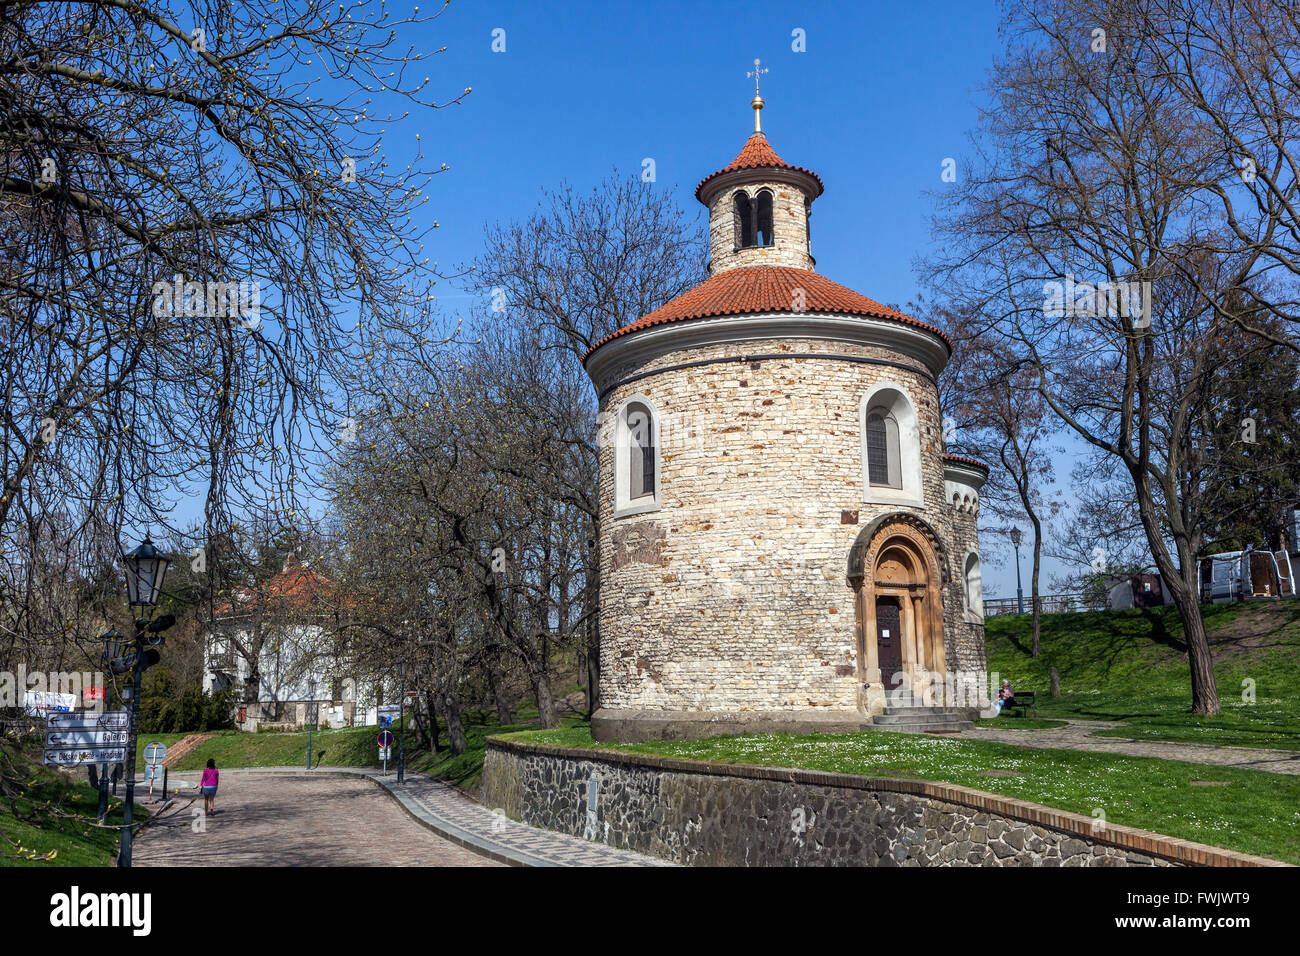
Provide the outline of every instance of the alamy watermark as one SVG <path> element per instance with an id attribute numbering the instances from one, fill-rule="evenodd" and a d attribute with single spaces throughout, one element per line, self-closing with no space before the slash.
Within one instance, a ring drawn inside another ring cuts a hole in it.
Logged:
<path id="1" fill-rule="evenodd" d="M 1145 328 L 1151 325 L 1152 287 L 1151 281 L 1108 281 L 1097 283 L 1078 281 L 1071 272 L 1065 276 L 1063 281 L 1048 281 L 1043 286 L 1044 295 L 1043 308 L 1045 316 L 1052 318 L 1075 317 L 1123 317 L 1131 319 L 1136 327 Z"/>
<path id="2" fill-rule="evenodd" d="M 151 289 L 153 298 L 152 313 L 155 317 L 197 317 L 237 319 L 244 328 L 255 329 L 260 325 L 260 306 L 261 294 L 260 283 L 253 281 L 187 280 L 178 272 L 171 280 L 161 280 L 154 283 Z"/>

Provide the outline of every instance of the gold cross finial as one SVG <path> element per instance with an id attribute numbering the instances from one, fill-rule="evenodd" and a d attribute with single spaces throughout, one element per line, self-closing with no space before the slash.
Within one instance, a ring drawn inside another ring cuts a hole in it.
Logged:
<path id="1" fill-rule="evenodd" d="M 761 134 L 761 129 L 760 112 L 763 107 L 764 102 L 759 92 L 759 82 L 761 74 L 769 72 L 769 68 L 760 68 L 761 60 L 757 58 L 753 61 L 755 69 L 747 73 L 747 77 L 751 77 L 755 79 L 755 96 L 751 104 L 755 112 L 755 134 Z"/>

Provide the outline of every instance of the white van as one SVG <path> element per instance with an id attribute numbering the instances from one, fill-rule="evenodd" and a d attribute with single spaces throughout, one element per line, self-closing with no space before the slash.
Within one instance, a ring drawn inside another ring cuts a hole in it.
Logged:
<path id="1" fill-rule="evenodd" d="M 1201 602 L 1224 603 L 1239 600 L 1290 598 L 1296 597 L 1296 581 L 1290 557 L 1285 551 L 1275 552 L 1248 550 L 1218 554 L 1201 559 Z"/>

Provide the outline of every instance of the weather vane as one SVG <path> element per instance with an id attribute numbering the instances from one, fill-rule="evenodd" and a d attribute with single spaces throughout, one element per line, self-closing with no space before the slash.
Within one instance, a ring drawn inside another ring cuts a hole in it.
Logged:
<path id="1" fill-rule="evenodd" d="M 760 112 L 763 107 L 764 102 L 759 92 L 759 83 L 760 75 L 769 72 L 769 68 L 760 68 L 761 60 L 757 58 L 753 61 L 755 69 L 751 72 L 747 72 L 747 77 L 751 77 L 755 79 L 755 96 L 751 104 L 754 110 L 755 122 L 754 130 L 756 134 L 761 134 L 761 129 Z"/>

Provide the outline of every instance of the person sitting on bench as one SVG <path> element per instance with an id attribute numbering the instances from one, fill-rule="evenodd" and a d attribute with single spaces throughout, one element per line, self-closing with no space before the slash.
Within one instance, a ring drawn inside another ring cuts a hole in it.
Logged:
<path id="1" fill-rule="evenodd" d="M 998 697 L 995 703 L 995 716 L 1000 715 L 1002 708 L 1011 703 L 1015 696 L 1008 679 L 1003 679 L 998 693 Z"/>

